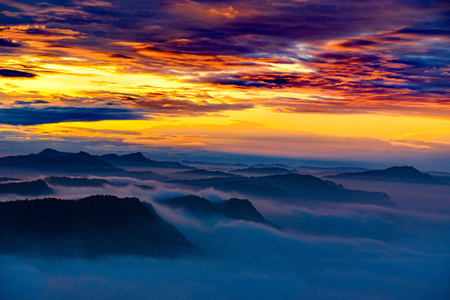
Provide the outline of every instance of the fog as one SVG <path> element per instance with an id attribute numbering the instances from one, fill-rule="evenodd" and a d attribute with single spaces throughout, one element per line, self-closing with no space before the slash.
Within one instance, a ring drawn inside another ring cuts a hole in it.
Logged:
<path id="1" fill-rule="evenodd" d="M 427 187 L 431 190 L 421 206 L 415 191 L 422 188 L 409 189 L 414 205 L 407 204 L 407 190 L 403 190 L 403 201 L 396 202 L 397 207 L 389 208 L 378 206 L 354 204 L 325 204 L 315 207 L 253 198 L 249 198 L 266 219 L 280 226 L 281 230 L 251 222 L 231 220 L 218 217 L 198 219 L 182 211 L 171 209 L 157 203 L 161 199 L 183 195 L 194 194 L 216 201 L 228 199 L 233 195 L 212 189 L 194 190 L 153 181 L 111 177 L 106 179 L 115 184 L 133 184 L 154 186 L 154 190 L 144 190 L 132 185 L 121 186 L 107 185 L 100 188 L 78 188 L 54 186 L 56 198 L 73 199 L 94 194 L 112 194 L 124 197 L 134 196 L 151 203 L 159 214 L 184 234 L 188 240 L 205 251 L 206 256 L 169 259 L 127 256 L 107 256 L 96 259 L 55 259 L 9 255 L 0 256 L 0 295 L 5 299 L 244 299 L 448 299 L 450 295 L 450 215 L 446 213 L 445 188 Z M 429 201 L 434 203 L 432 207 L 426 206 Z M 11 194 L 1 199 L 11 199 Z"/>

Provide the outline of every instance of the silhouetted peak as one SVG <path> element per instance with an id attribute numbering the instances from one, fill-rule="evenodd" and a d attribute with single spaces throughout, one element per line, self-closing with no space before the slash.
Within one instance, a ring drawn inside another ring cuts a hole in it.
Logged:
<path id="1" fill-rule="evenodd" d="M 173 208 L 178 208 L 197 216 L 205 217 L 218 216 L 223 216 L 230 219 L 251 221 L 274 226 L 264 218 L 256 209 L 248 199 L 242 199 L 232 198 L 226 201 L 212 202 L 205 198 L 193 195 L 188 195 L 165 200 L 159 202 Z"/>
<path id="2" fill-rule="evenodd" d="M 248 199 L 244 199 L 232 198 L 225 202 L 225 207 L 229 209 L 234 209 L 237 211 L 248 213 L 248 212 L 252 213 L 256 212 L 259 214 L 252 204 Z"/>
<path id="3" fill-rule="evenodd" d="M 253 207 L 253 206 L 249 200 L 247 199 L 230 198 L 226 203 L 231 206 L 249 207 Z"/>
<path id="4" fill-rule="evenodd" d="M 133 153 L 125 155 L 123 156 L 126 157 L 131 158 L 139 160 L 146 159 L 146 157 L 140 152 L 135 152 L 137 153 Z"/>
<path id="5" fill-rule="evenodd" d="M 177 162 L 159 161 L 155 161 L 147 158 L 140 152 L 128 154 L 123 155 L 109 154 L 98 156 L 98 158 L 108 163 L 112 164 L 116 166 L 127 167 L 143 167 L 164 168 L 168 168 L 185 169 L 187 168 L 192 169 L 192 167 L 188 167 L 181 164 Z"/>
<path id="6" fill-rule="evenodd" d="M 250 221 L 261 223 L 267 223 L 267 221 L 256 209 L 248 199 L 242 199 L 232 198 L 224 203 L 224 214 L 228 217 L 234 219 Z"/>
<path id="7" fill-rule="evenodd" d="M 133 153 L 121 155 L 113 154 L 113 153 L 102 155 L 101 158 L 108 159 L 119 159 L 129 161 L 138 161 L 147 160 L 144 155 L 140 152 L 135 152 L 137 153 Z"/>
<path id="8" fill-rule="evenodd" d="M 270 175 L 273 174 L 282 174 L 291 173 L 291 171 L 285 168 L 272 166 L 257 167 L 254 166 L 246 168 L 232 170 L 229 172 L 240 173 L 244 173 L 265 174 Z"/>
<path id="9" fill-rule="evenodd" d="M 105 154 L 100 157 L 102 158 L 115 158 L 120 157 L 116 154 L 111 153 L 109 154 Z"/>
<path id="10" fill-rule="evenodd" d="M 120 198 L 116 196 L 112 195 L 93 195 L 77 200 L 81 203 L 85 203 L 91 206 L 110 206 L 119 207 L 122 209 L 131 210 L 133 207 L 142 209 L 143 206 L 139 199 L 134 197 L 128 198 Z"/>
<path id="11" fill-rule="evenodd" d="M 384 170 L 385 172 L 386 173 L 400 175 L 418 175 L 423 174 L 423 173 L 411 166 L 393 166 L 395 167 L 391 167 Z"/>
<path id="12" fill-rule="evenodd" d="M 205 198 L 194 195 L 187 195 L 161 201 L 161 203 L 170 207 L 175 208 L 180 208 L 185 210 L 195 215 L 205 216 L 209 216 L 214 215 L 220 213 L 217 208 L 215 203 L 213 203 Z"/>
<path id="13" fill-rule="evenodd" d="M 83 151 L 80 151 L 78 154 L 78 155 L 87 157 L 87 156 L 91 157 L 92 156 L 88 153 Z"/>
<path id="14" fill-rule="evenodd" d="M 306 176 L 311 176 L 309 175 L 303 175 L 296 173 L 287 173 L 289 174 L 284 174 L 270 175 L 266 177 L 271 178 L 291 178 L 293 179 L 298 178 L 302 178 Z M 312 175 L 311 177 L 313 177 Z"/>
<path id="15" fill-rule="evenodd" d="M 426 173 L 423 173 L 411 166 L 396 166 L 385 169 L 379 170 L 370 170 L 362 172 L 350 173 L 344 173 L 329 177 L 337 178 L 352 179 L 371 180 L 384 181 L 382 180 L 391 181 L 417 183 L 431 184 L 446 185 L 446 183 L 437 179 Z"/>
<path id="16" fill-rule="evenodd" d="M 290 181 L 295 181 L 299 183 L 308 183 L 312 184 L 313 183 L 323 185 L 321 184 L 325 184 L 323 180 L 317 177 L 310 175 L 304 175 L 296 173 L 289 173 L 287 174 L 280 174 L 261 177 L 261 179 L 281 180 Z"/>
<path id="17" fill-rule="evenodd" d="M 62 200 L 53 198 L 19 201 L 0 202 L 0 235 L 2 239 L 0 246 L 0 254 L 9 253 L 24 253 L 34 255 L 50 255 L 93 258 L 102 255 L 129 255 L 173 256 L 184 252 L 191 253 L 196 249 L 177 229 L 162 219 L 149 203 L 141 203 L 138 198 L 121 198 L 109 195 L 95 195 L 77 200 Z"/>
<path id="18" fill-rule="evenodd" d="M 92 178 L 74 177 L 56 176 L 45 177 L 45 181 L 52 185 L 71 186 L 82 187 L 87 186 L 96 187 L 100 187 L 104 185 L 109 183 L 108 181 L 104 179 Z"/>
<path id="19" fill-rule="evenodd" d="M 77 156 L 83 158 L 89 158 L 93 157 L 88 153 L 83 151 L 81 151 L 77 153 L 64 152 L 58 151 L 50 148 L 46 148 L 48 149 L 45 149 L 36 155 L 42 156 L 51 157 L 72 156 Z"/>
<path id="20" fill-rule="evenodd" d="M 39 179 L 32 181 L 14 182 L 0 183 L 0 194 L 11 193 L 9 194 L 30 195 L 42 195 L 49 194 L 53 193 L 53 189 L 48 186 L 43 180 Z"/>
<path id="21" fill-rule="evenodd" d="M 175 198 L 169 199 L 172 201 L 188 201 L 205 202 L 211 202 L 205 198 L 195 195 L 186 195 L 184 196 L 180 196 Z"/>
<path id="22" fill-rule="evenodd" d="M 59 156 L 69 154 L 67 153 L 58 151 L 50 148 L 47 148 L 45 149 L 36 155 L 52 157 L 53 156 Z"/>

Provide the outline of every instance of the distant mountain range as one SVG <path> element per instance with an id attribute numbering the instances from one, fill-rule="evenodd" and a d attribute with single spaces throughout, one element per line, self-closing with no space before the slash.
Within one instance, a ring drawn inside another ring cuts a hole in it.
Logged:
<path id="1" fill-rule="evenodd" d="M 104 179 L 98 179 L 94 178 L 94 179 L 75 177 L 56 176 L 52 176 L 44 179 L 46 182 L 52 185 L 66 186 L 73 187 L 101 187 L 109 183 L 110 182 Z"/>
<path id="2" fill-rule="evenodd" d="M 112 165 L 119 167 L 147 168 L 158 168 L 181 169 L 196 169 L 193 167 L 187 166 L 182 164 L 178 162 L 162 161 L 157 161 L 146 158 L 142 153 L 138 152 L 136 153 L 126 154 L 124 155 L 108 154 L 94 157 Z"/>
<path id="3" fill-rule="evenodd" d="M 193 170 L 190 170 L 186 171 L 174 172 L 167 175 L 173 178 L 179 180 L 190 179 L 202 179 L 214 177 L 231 177 L 240 176 L 238 175 L 237 175 L 221 171 L 213 171 L 201 169 L 197 169 Z"/>
<path id="4" fill-rule="evenodd" d="M 342 203 L 359 203 L 389 206 L 395 205 L 387 194 L 378 192 L 367 192 L 347 189 L 332 182 L 325 181 L 310 175 L 302 175 L 294 173 L 289 174 L 265 176 L 257 177 L 231 178 L 216 178 L 195 180 L 173 181 L 174 183 L 203 188 L 211 187 L 215 189 L 230 192 L 237 192 L 244 195 L 294 202 L 310 201 L 317 203 L 323 202 Z"/>
<path id="5" fill-rule="evenodd" d="M 46 149 L 37 154 L 0 157 L 0 174 L 7 177 L 0 177 L 0 193 L 13 193 L 21 195 L 44 195 L 53 192 L 47 184 L 54 186 L 89 187 L 100 187 L 110 183 L 105 179 L 73 178 L 92 175 L 99 177 L 124 177 L 161 182 L 165 185 L 182 185 L 190 189 L 203 189 L 211 187 L 218 190 L 239 193 L 235 196 L 267 198 L 281 201 L 319 203 L 323 202 L 342 203 L 363 203 L 381 205 L 394 205 L 387 194 L 361 191 L 347 189 L 330 181 L 323 180 L 315 176 L 292 173 L 292 169 L 283 165 L 260 165 L 237 169 L 223 171 L 199 169 L 176 162 L 151 160 L 139 152 L 124 155 L 108 154 L 98 156 L 83 152 L 74 153 L 62 152 L 51 149 Z M 350 172 L 324 177 L 338 179 L 367 180 L 401 182 L 442 185 L 448 185 L 444 176 L 441 180 L 428 174 L 419 171 L 412 167 L 394 167 L 383 170 L 377 170 Z M 16 178 L 25 176 L 48 176 L 44 181 L 29 182 L 21 182 Z M 139 188 L 148 190 L 154 188 L 154 184 L 147 185 L 143 183 Z M 163 169 L 164 175 L 154 172 Z M 349 168 L 335 168 L 333 172 L 340 170 Z"/>
<path id="6" fill-rule="evenodd" d="M 53 189 L 48 186 L 47 183 L 42 180 L 33 180 L 35 181 L 12 182 L 0 183 L 0 194 L 14 194 L 26 196 L 31 196 L 48 195 L 53 193 Z"/>
<path id="7" fill-rule="evenodd" d="M 105 185 L 116 186 L 114 187 L 134 186 L 139 188 L 143 190 L 152 190 L 156 187 L 148 185 L 140 185 L 117 183 L 111 182 L 104 179 L 92 178 L 74 177 L 58 176 L 53 176 L 43 179 L 48 183 L 55 186 L 78 187 L 105 187 Z"/>
<path id="8" fill-rule="evenodd" d="M 104 255 L 124 255 L 128 254 L 171 257 L 189 253 L 201 253 L 198 249 L 193 245 L 173 226 L 162 219 L 156 212 L 150 204 L 141 202 L 136 198 L 120 198 L 113 196 L 96 195 L 75 201 L 50 198 L 37 200 L 28 200 L 4 202 L 0 202 L 0 253 L 21 253 L 27 255 L 52 255 L 66 257 L 77 257 L 92 258 Z"/>
<path id="9" fill-rule="evenodd" d="M 20 181 L 20 179 L 18 178 L 4 177 L 0 177 L 0 182 L 4 182 L 15 181 Z"/>
<path id="10" fill-rule="evenodd" d="M 183 164 L 194 165 L 217 166 L 230 167 L 246 167 L 247 165 L 239 163 L 232 163 L 214 162 L 210 162 L 194 161 L 184 160 L 181 163 Z"/>
<path id="11" fill-rule="evenodd" d="M 227 177 L 225 178 L 214 178 L 191 180 L 179 180 L 169 181 L 172 183 L 193 187 L 201 188 L 202 189 L 211 187 L 215 189 L 229 192 L 234 191 L 244 195 L 276 199 L 281 197 L 286 198 L 287 196 L 281 188 L 274 186 L 256 178 L 242 177 Z"/>
<path id="12" fill-rule="evenodd" d="M 270 175 L 283 174 L 287 174 L 292 173 L 292 171 L 288 169 L 281 167 L 249 167 L 247 168 L 237 169 L 229 171 L 231 173 L 245 174 L 258 175 Z"/>
<path id="13" fill-rule="evenodd" d="M 114 154 L 110 154 L 99 156 L 94 156 L 84 152 L 75 153 L 63 152 L 51 149 L 46 149 L 37 154 L 1 157 L 0 160 L 0 171 L 14 174 L 23 172 L 27 173 L 42 174 L 91 175 L 110 176 L 127 177 L 163 181 L 170 180 L 170 178 L 148 170 L 142 171 L 127 171 L 121 167 L 161 168 L 186 169 L 195 169 L 192 167 L 185 166 L 177 162 L 158 162 L 146 158 L 140 153 L 135 153 L 121 156 Z"/>
<path id="14" fill-rule="evenodd" d="M 241 220 L 250 221 L 263 224 L 276 228 L 278 227 L 265 219 L 255 208 L 249 200 L 243 199 L 232 198 L 226 201 L 214 202 L 210 201 L 205 198 L 192 195 L 161 200 L 158 202 L 169 207 L 185 211 L 194 216 L 202 218 L 203 217 L 217 217 L 226 218 L 234 220 Z"/>
<path id="15" fill-rule="evenodd" d="M 96 158 L 85 152 L 73 153 L 61 152 L 51 149 L 46 149 L 37 154 L 1 157 L 0 160 L 0 169 L 7 169 L 43 172 L 74 173 L 112 173 L 122 171 L 114 166 L 101 160 Z"/>
<path id="16" fill-rule="evenodd" d="M 400 182 L 411 183 L 431 184 L 438 185 L 447 185 L 447 183 L 436 178 L 428 174 L 421 172 L 413 167 L 409 166 L 393 167 L 381 170 L 372 170 L 361 172 L 343 173 L 336 175 L 327 177 L 330 178 L 359 180 L 386 181 Z"/>

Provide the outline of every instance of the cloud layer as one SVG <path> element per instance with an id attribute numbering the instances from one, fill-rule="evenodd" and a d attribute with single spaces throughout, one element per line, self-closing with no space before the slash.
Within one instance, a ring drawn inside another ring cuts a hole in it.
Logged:
<path id="1" fill-rule="evenodd" d="M 265 216 L 275 222 L 279 220 L 286 230 L 280 231 L 261 225 L 242 221 L 199 222 L 168 210 L 164 212 L 156 205 L 158 212 L 175 225 L 193 242 L 204 249 L 209 255 L 204 258 L 167 260 L 161 259 L 129 257 L 105 257 L 93 260 L 73 259 L 48 259 L 1 256 L 0 292 L 7 297 L 16 298 L 33 296 L 39 299 L 57 299 L 63 296 L 72 299 L 87 297 L 94 299 L 124 299 L 129 297 L 162 299 L 197 298 L 275 298 L 342 299 L 355 298 L 376 299 L 393 297 L 397 299 L 445 299 L 450 294 L 447 285 L 449 260 L 448 253 L 448 237 L 449 219 L 446 215 L 363 206 L 350 206 L 309 209 L 293 206 L 271 206 L 266 203 Z"/>
<path id="2" fill-rule="evenodd" d="M 69 3 L 54 1 L 43 3 L 16 1 L 6 4 L 1 13 L 5 18 L 7 27 L 2 30 L 0 47 L 6 48 L 11 58 L 19 60 L 20 55 L 39 55 L 47 58 L 41 62 L 81 67 L 92 64 L 99 66 L 113 65 L 124 74 L 150 73 L 168 77 L 176 76 L 189 87 L 188 83 L 196 82 L 205 87 L 217 87 L 249 90 L 263 95 L 267 89 L 290 91 L 314 96 L 291 98 L 284 96 L 272 97 L 270 102 L 254 99 L 251 103 L 289 112 L 364 113 L 385 112 L 435 115 L 438 109 L 448 111 L 448 76 L 449 54 L 448 7 L 444 1 L 386 1 L 355 3 L 326 0 L 308 1 L 229 1 L 225 4 L 217 1 L 157 1 L 145 4 L 116 1 L 73 1 Z M 21 61 L 32 73 L 13 69 L 4 72 L 6 77 L 26 77 L 55 70 L 43 69 L 31 62 Z M 167 102 L 180 100 L 165 91 Z M 216 111 L 224 108 L 211 106 L 207 111 Z M 243 100 L 233 97 L 234 102 Z"/>
<path id="3" fill-rule="evenodd" d="M 136 112 L 127 109 L 96 107 L 61 107 L 47 106 L 40 108 L 25 106 L 27 107 L 7 108 L 0 108 L 0 123 L 11 125 L 32 125 L 54 123 L 65 122 L 88 121 L 113 120 L 122 120 L 139 119 L 143 117 Z"/>

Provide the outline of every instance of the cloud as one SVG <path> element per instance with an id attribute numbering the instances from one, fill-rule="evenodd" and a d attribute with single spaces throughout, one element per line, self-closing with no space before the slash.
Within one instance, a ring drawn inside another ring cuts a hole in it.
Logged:
<path id="1" fill-rule="evenodd" d="M 155 112 L 163 112 L 183 114 L 198 114 L 212 112 L 217 112 L 227 110 L 242 110 L 254 107 L 254 105 L 250 103 L 237 103 L 233 104 L 225 103 L 213 103 L 205 101 L 199 102 L 195 102 L 187 100 L 176 100 L 162 99 L 160 100 L 141 100 L 136 102 L 138 107 L 145 108 Z"/>
<path id="2" fill-rule="evenodd" d="M 10 39 L 2 39 L 4 38 L 0 39 L 0 47 L 20 47 L 22 46 L 18 43 L 17 43 Z"/>
<path id="3" fill-rule="evenodd" d="M 141 119 L 144 117 L 137 112 L 125 109 L 98 107 L 62 107 L 50 106 L 39 108 L 28 106 L 29 107 L 11 108 L 0 108 L 0 123 L 11 125 L 33 125 L 64 122 L 87 121 L 114 120 L 130 120 Z"/>
<path id="4" fill-rule="evenodd" d="M 322 237 L 312 234 L 296 234 L 276 231 L 256 224 L 240 221 L 222 222 L 209 229 L 179 218 L 178 228 L 192 241 L 206 250 L 209 255 L 204 258 L 188 258 L 172 260 L 118 256 L 101 258 L 93 260 L 75 259 L 62 259 L 57 260 L 8 256 L 0 256 L 2 267 L 0 271 L 0 293 L 12 298 L 32 296 L 38 299 L 57 299 L 64 295 L 75 298 L 86 297 L 93 299 L 118 299 L 150 297 L 154 299 L 203 298 L 271 298 L 346 299 L 353 298 L 376 299 L 382 298 L 411 299 L 445 299 L 449 294 L 446 271 L 449 263 L 447 254 L 447 230 L 442 231 L 449 222 L 432 219 L 435 224 L 430 227 L 430 221 L 418 215 L 394 222 L 396 228 L 407 228 L 407 232 L 401 234 L 401 238 L 385 242 L 366 239 Z M 356 212 L 351 209 L 340 216 L 352 220 Z M 401 216 L 401 212 L 389 211 L 392 215 L 384 216 L 387 220 Z M 362 218 L 371 218 L 370 214 L 378 213 L 368 208 L 369 215 L 360 214 Z M 427 236 L 430 228 L 435 232 L 439 232 L 439 236 Z M 312 211 L 310 215 L 320 217 L 320 213 Z M 371 224 L 376 231 L 377 224 Z M 329 210 L 331 214 L 340 213 Z"/>
<path id="5" fill-rule="evenodd" d="M 14 104 L 17 105 L 22 105 L 39 104 L 47 104 L 51 103 L 51 102 L 44 100 L 37 100 L 25 101 L 18 100 L 14 101 Z"/>
<path id="6" fill-rule="evenodd" d="M 382 0 L 375 3 L 366 2 L 356 6 L 350 2 L 320 1 L 230 1 L 225 4 L 214 1 L 152 1 L 144 6 L 139 2 L 131 4 L 123 0 L 107 1 L 76 1 L 69 5 L 52 0 L 45 3 L 10 2 L 2 11 L 11 25 L 3 29 L 0 44 L 17 57 L 31 55 L 46 57 L 46 62 L 81 67 L 89 64 L 107 66 L 113 65 L 124 74 L 159 74 L 181 82 L 200 84 L 202 89 L 211 91 L 211 105 L 197 104 L 195 96 L 189 93 L 184 100 L 192 102 L 173 103 L 177 98 L 169 97 L 157 104 L 153 99 L 141 103 L 153 109 L 175 113 L 249 108 L 249 100 L 258 105 L 258 99 L 234 96 L 223 104 L 220 94 L 229 89 L 250 91 L 247 95 L 264 94 L 268 89 L 279 92 L 288 91 L 312 95 L 308 103 L 278 103 L 277 98 L 286 102 L 286 97 L 270 97 L 272 102 L 269 106 L 284 112 L 377 113 L 392 113 L 429 115 L 441 117 L 448 114 L 448 72 L 449 43 L 445 1 L 416 2 Z M 34 26 L 13 26 L 17 19 Z M 116 102 L 124 108 L 129 103 L 125 100 Z M 316 101 L 320 96 L 334 101 Z"/>
<path id="7" fill-rule="evenodd" d="M 14 70 L 8 69 L 0 69 L 0 75 L 1 77 L 20 78 L 33 78 L 37 76 L 37 75 L 32 73 Z"/>
<path id="8" fill-rule="evenodd" d="M 173 224 L 192 242 L 207 252 L 207 257 L 187 257 L 176 259 L 162 259 L 128 256 L 114 256 L 88 260 L 80 259 L 35 258 L 0 254 L 0 294 L 7 298 L 59 299 L 64 298 L 115 299 L 143 298 L 162 299 L 218 299 L 267 298 L 300 299 L 378 299 L 383 298 L 408 299 L 447 299 L 450 294 L 448 286 L 450 221 L 448 213 L 439 212 L 440 208 L 448 205 L 443 203 L 427 190 L 416 196 L 420 186 L 402 190 L 406 199 L 396 208 L 354 204 L 307 208 L 299 204 L 284 204 L 277 201 L 251 199 L 267 219 L 283 226 L 283 232 L 250 222 L 222 220 L 217 222 L 201 222 L 179 214 L 165 207 L 154 205 L 156 210 Z M 70 188 L 58 187 L 56 197 L 76 198 L 88 193 L 112 193 L 121 196 L 139 196 L 141 200 L 152 201 L 153 197 L 176 196 L 190 191 L 159 186 L 154 191 L 145 191 L 135 187 L 106 186 L 102 188 Z M 114 177 L 109 177 L 110 182 L 142 184 L 155 182 Z M 228 196 L 210 189 L 196 192 L 216 199 Z M 435 201 L 437 205 L 432 213 L 422 211 L 429 201 Z M 417 206 L 405 207 L 412 198 L 417 202 Z M 393 185 L 392 190 L 400 187 Z"/>

